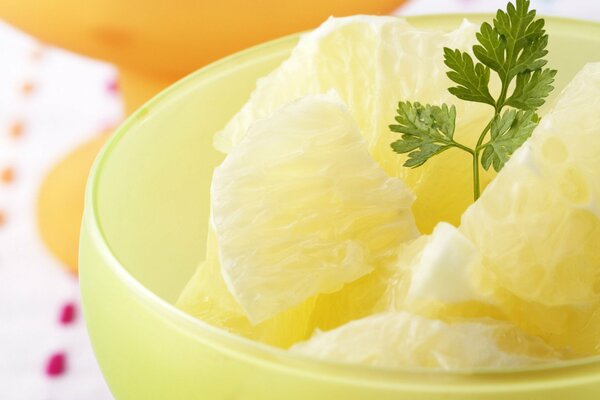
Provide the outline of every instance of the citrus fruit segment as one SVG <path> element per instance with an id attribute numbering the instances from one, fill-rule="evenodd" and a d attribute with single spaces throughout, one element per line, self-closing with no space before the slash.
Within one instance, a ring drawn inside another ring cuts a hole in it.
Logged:
<path id="1" fill-rule="evenodd" d="M 450 322 L 457 319 L 490 317 L 499 320 L 505 320 L 506 316 L 497 306 L 494 277 L 482 267 L 482 254 L 458 229 L 447 223 L 439 223 L 431 235 L 424 235 L 412 242 L 404 245 L 399 249 L 397 261 L 389 269 L 395 270 L 380 301 L 387 305 L 387 310 L 406 311 L 426 317 Z"/>
<path id="2" fill-rule="evenodd" d="M 251 323 L 244 311 L 230 293 L 221 274 L 221 267 L 218 256 L 218 245 L 213 231 L 209 229 L 206 258 L 198 267 L 177 300 L 176 306 L 191 315 L 212 325 L 241 336 L 278 347 L 287 348 L 297 342 L 308 339 L 315 329 L 328 330 L 338 327 L 352 320 L 359 319 L 377 312 L 387 310 L 387 302 L 381 301 L 391 277 L 395 274 L 394 257 L 390 254 L 390 263 L 384 263 L 372 272 L 353 282 L 345 285 L 337 292 L 311 297 L 300 304 L 258 324 Z"/>
<path id="3" fill-rule="evenodd" d="M 210 324 L 236 334 L 274 346 L 286 348 L 298 341 L 306 339 L 314 328 L 309 325 L 315 299 L 309 299 L 298 306 L 281 313 L 277 316 L 256 325 L 252 324 L 246 316 L 243 310 L 229 292 L 221 274 L 221 268 L 218 258 L 218 247 L 214 233 L 210 229 L 207 241 L 207 252 L 206 259 L 198 268 L 182 292 L 176 304 L 178 308 L 199 319 Z"/>
<path id="4" fill-rule="evenodd" d="M 373 315 L 363 319 L 354 321 L 328 332 L 317 332 L 310 340 L 293 345 L 291 351 L 337 362 L 344 362 L 391 368 L 421 367 L 443 369 L 464 369 L 510 367 L 550 361 L 557 359 L 557 353 L 540 339 L 526 335 L 510 324 L 486 319 L 447 323 L 422 317 L 404 312 L 388 312 Z"/>
<path id="5" fill-rule="evenodd" d="M 401 137 L 389 131 L 389 125 L 393 124 L 398 102 L 402 100 L 436 104 L 447 103 L 457 106 L 456 140 L 472 146 L 493 114 L 492 108 L 485 105 L 464 102 L 452 96 L 446 89 L 453 85 L 446 75 L 446 68 L 443 61 L 444 46 L 469 51 L 475 42 L 476 25 L 466 22 L 452 32 L 417 29 L 399 17 L 356 16 L 330 19 L 319 28 L 303 37 L 288 59 L 277 69 L 257 82 L 257 87 L 247 103 L 215 138 L 216 147 L 225 152 L 231 151 L 240 141 L 254 122 L 269 116 L 282 105 L 305 95 L 325 92 L 333 88 L 338 92 L 358 124 L 369 145 L 369 152 L 389 175 L 401 177 L 417 196 L 413 209 L 418 227 L 425 233 L 431 232 L 437 222 L 443 220 L 457 225 L 463 212 L 472 201 L 471 161 L 469 155 L 458 150 L 445 152 L 418 169 L 402 167 L 407 155 L 398 155 L 391 150 L 390 144 Z M 494 175 L 490 172 L 482 175 L 483 188 Z"/>
<path id="6" fill-rule="evenodd" d="M 555 107 L 542 121 L 529 141 L 521 147 L 477 203 L 469 208 L 462 218 L 461 229 L 484 254 L 485 264 L 494 271 L 502 285 L 521 298 L 547 305 L 581 304 L 600 299 L 600 254 L 597 249 L 600 242 L 600 121 L 600 108 L 595 100 L 600 97 L 600 63 L 589 65 L 581 71 L 560 96 Z"/>
<path id="7" fill-rule="evenodd" d="M 545 116 L 532 136 L 513 156 L 480 198 L 464 213 L 459 231 L 445 224 L 438 225 L 431 237 L 421 238 L 407 248 L 399 258 L 399 269 L 405 272 L 405 280 L 395 287 L 396 309 L 407 309 L 427 316 L 448 320 L 454 317 L 492 316 L 499 319 L 508 319 L 529 334 L 540 336 L 550 344 L 565 351 L 571 357 L 593 354 L 600 351 L 600 340 L 596 334 L 600 329 L 600 256 L 597 250 L 600 239 L 600 195 L 600 160 L 597 150 L 600 146 L 600 120 L 597 103 L 589 100 L 600 98 L 600 64 L 592 64 L 583 69 L 560 96 L 553 110 Z"/>
<path id="8" fill-rule="evenodd" d="M 559 97 L 555 106 L 543 119 L 531 138 L 516 153 L 478 201 L 463 214 L 460 230 L 482 251 L 484 267 L 493 273 L 500 287 L 508 293 L 506 308 L 516 322 L 538 334 L 545 336 L 550 342 L 584 354 L 599 351 L 600 340 L 597 336 L 600 326 L 597 316 L 600 299 L 600 191 L 600 108 L 597 100 L 600 96 L 600 63 L 587 65 L 574 79 Z"/>
<path id="9" fill-rule="evenodd" d="M 366 144 L 352 116 L 334 93 L 305 97 L 284 107 L 268 118 L 253 124 L 239 146 L 234 147 L 222 164 L 215 170 L 211 190 L 213 210 L 211 220 L 219 246 L 219 258 L 227 287 L 253 323 L 259 323 L 320 293 L 330 293 L 340 290 L 344 284 L 354 281 L 375 269 L 395 252 L 399 244 L 416 236 L 417 232 L 410 209 L 414 197 L 399 179 L 388 177 L 369 155 Z"/>
<path id="10" fill-rule="evenodd" d="M 432 318 L 440 317 L 451 322 L 459 321 L 465 318 L 479 318 L 483 316 L 494 316 L 491 306 L 480 302 L 467 302 L 452 304 L 446 304 L 432 300 L 408 303 L 403 302 L 405 291 L 399 290 L 396 285 L 405 285 L 411 281 L 404 277 L 400 281 L 396 264 L 389 264 L 343 287 L 340 291 L 311 298 L 301 304 L 259 324 L 255 325 L 250 322 L 227 288 L 221 274 L 216 240 L 213 232 L 209 232 L 207 247 L 207 258 L 199 267 L 184 289 L 176 304 L 178 308 L 207 323 L 244 337 L 286 349 L 295 343 L 308 339 L 315 329 L 329 331 L 351 321 L 393 308 L 400 310 L 404 308 L 412 310 Z M 585 307 L 579 310 L 565 308 L 553 309 L 519 301 L 507 302 L 508 313 L 514 318 L 528 331 L 540 331 L 536 320 L 530 317 L 552 312 L 552 318 L 548 318 L 543 328 L 550 333 L 560 333 L 570 324 L 581 326 L 588 321 L 594 326 L 598 326 L 600 315 L 597 307 Z M 578 346 L 590 348 L 596 343 L 592 335 L 581 335 Z M 407 247 L 412 247 L 419 241 L 426 242 L 428 237 L 424 236 Z M 399 301 L 391 306 L 390 298 Z"/>
<path id="11" fill-rule="evenodd" d="M 481 255 L 477 248 L 454 227 L 446 223 L 440 223 L 426 241 L 422 241 L 413 245 L 421 248 L 416 255 L 407 259 L 401 256 L 400 268 L 405 268 L 410 275 L 410 282 L 406 295 L 406 302 L 435 301 L 447 303 L 457 303 L 482 299 L 484 295 L 480 293 L 480 279 L 477 275 L 481 262 Z M 410 254 L 416 252 L 413 250 L 406 253 Z"/>

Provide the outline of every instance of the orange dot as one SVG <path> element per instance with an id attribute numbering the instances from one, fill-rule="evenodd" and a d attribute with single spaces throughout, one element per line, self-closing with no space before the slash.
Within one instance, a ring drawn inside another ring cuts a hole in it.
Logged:
<path id="1" fill-rule="evenodd" d="M 25 81 L 21 86 L 21 91 L 24 95 L 28 95 L 29 94 L 35 89 L 35 85 L 31 82 L 29 81 Z"/>
<path id="2" fill-rule="evenodd" d="M 46 47 L 44 44 L 39 44 L 31 51 L 30 56 L 33 61 L 37 61 L 41 59 L 45 53 Z"/>
<path id="3" fill-rule="evenodd" d="M 0 174 L 0 181 L 5 184 L 8 184 L 14 181 L 14 171 L 12 168 L 6 167 L 8 168 L 3 169 Z"/>
<path id="4" fill-rule="evenodd" d="M 2 227 L 5 223 L 6 220 L 4 212 L 1 209 L 0 212 L 0 227 Z"/>
<path id="5" fill-rule="evenodd" d="M 24 127 L 22 123 L 17 121 L 12 124 L 9 129 L 9 135 L 13 138 L 17 138 L 22 136 L 23 135 Z"/>

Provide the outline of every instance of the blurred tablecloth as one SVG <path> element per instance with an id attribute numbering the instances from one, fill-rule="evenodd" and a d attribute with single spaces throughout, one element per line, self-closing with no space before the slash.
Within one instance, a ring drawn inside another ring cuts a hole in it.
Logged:
<path id="1" fill-rule="evenodd" d="M 93 357 L 81 317 L 77 279 L 65 271 L 44 247 L 37 231 L 35 216 L 36 197 L 41 182 L 52 166 L 71 150 L 119 121 L 122 117 L 121 104 L 114 86 L 117 71 L 111 66 L 44 46 L 4 24 L 0 24 L 0 400 L 105 400 L 111 398 Z M 456 12 L 489 12 L 505 6 L 507 0 L 412 0 L 396 11 L 398 15 Z M 533 0 L 533 4 L 542 14 L 600 20 L 600 2 L 585 0 Z M 73 319 L 68 313 L 75 311 Z"/>
<path id="2" fill-rule="evenodd" d="M 78 301 L 79 295 L 77 280 L 49 254 L 39 238 L 36 219 L 36 197 L 42 180 L 52 166 L 75 147 L 95 136 L 108 126 L 116 124 L 122 119 L 121 102 L 109 85 L 115 81 L 116 71 L 113 67 L 45 46 L 0 23 L 0 177 L 0 299 L 0 400 L 64 400 L 107 399 L 111 398 L 98 369 L 89 345 Z M 70 305 L 74 307 L 72 318 L 67 315 L 60 321 L 63 308 Z"/>

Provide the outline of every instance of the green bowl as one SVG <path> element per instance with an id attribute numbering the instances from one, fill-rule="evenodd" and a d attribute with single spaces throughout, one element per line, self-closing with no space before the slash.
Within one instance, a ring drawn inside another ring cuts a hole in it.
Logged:
<path id="1" fill-rule="evenodd" d="M 209 203 L 209 186 L 213 169 L 223 158 L 211 145 L 212 137 L 242 105 L 254 87 L 256 79 L 266 74 L 286 58 L 297 41 L 297 36 L 291 36 L 252 48 L 204 68 L 169 88 L 140 109 L 121 126 L 97 159 L 88 183 L 80 248 L 80 276 L 85 316 L 95 353 L 108 384 L 117 399 L 132 400 L 170 399 L 311 400 L 339 399 L 468 400 L 506 399 L 519 400 L 568 400 L 600 398 L 600 359 L 596 358 L 546 367 L 474 373 L 448 373 L 413 370 L 392 371 L 324 362 L 301 357 L 229 334 L 191 317 L 175 308 L 173 302 L 204 255 Z M 587 61 L 600 61 L 600 25 L 576 21 L 548 18 L 547 23 L 551 39 L 551 65 L 560 70 L 557 85 L 560 90 Z M 457 15 L 413 18 L 413 24 L 425 27 L 452 28 L 461 21 Z M 478 22 L 492 17 L 480 15 L 469 17 Z"/>

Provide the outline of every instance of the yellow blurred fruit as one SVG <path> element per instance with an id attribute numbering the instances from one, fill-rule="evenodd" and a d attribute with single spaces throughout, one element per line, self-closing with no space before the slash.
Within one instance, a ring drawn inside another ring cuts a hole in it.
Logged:
<path id="1" fill-rule="evenodd" d="M 452 32 L 436 31 L 417 29 L 401 18 L 357 16 L 329 20 L 316 30 L 304 36 L 289 58 L 277 69 L 257 82 L 257 86 L 249 101 L 215 138 L 215 146 L 225 152 L 229 152 L 239 142 L 253 122 L 268 116 L 281 105 L 307 94 L 322 93 L 332 88 L 336 90 L 350 109 L 369 145 L 370 153 L 389 175 L 401 177 L 413 191 L 417 198 L 413 208 L 418 227 L 424 232 L 430 232 L 438 221 L 443 221 L 458 224 L 462 213 L 472 202 L 472 166 L 468 154 L 458 151 L 445 152 L 418 169 L 406 169 L 402 165 L 406 158 L 393 152 L 389 144 L 400 137 L 390 132 L 388 126 L 393 123 L 398 100 L 414 100 L 436 104 L 447 103 L 456 105 L 458 116 L 456 129 L 459 142 L 474 143 L 494 112 L 489 106 L 459 101 L 446 90 L 452 85 L 445 73 L 442 48 L 446 46 L 469 50 L 475 41 L 476 25 L 466 22 Z M 484 173 L 483 186 L 493 177 L 493 173 Z"/>
<path id="2" fill-rule="evenodd" d="M 378 14 L 390 12 L 401 4 L 403 0 L 314 0 L 292 1 L 268 0 L 257 2 L 238 0 L 215 1 L 211 0 L 178 0 L 173 2 L 159 1 L 144 2 L 128 0 L 89 0 L 84 2 L 72 0 L 0 0 L 0 17 L 42 40 L 76 52 L 109 61 L 118 65 L 120 70 L 126 71 L 123 81 L 130 112 L 161 88 L 208 63 L 245 48 L 280 36 L 313 28 L 330 15 L 348 15 L 360 13 Z"/>
<path id="3" fill-rule="evenodd" d="M 211 190 L 212 217 L 211 222 L 217 237 L 222 272 L 229 289 L 252 321 L 257 324 L 319 293 L 332 293 L 383 265 L 393 257 L 399 244 L 416 236 L 417 232 L 410 210 L 414 197 L 399 179 L 388 177 L 369 155 L 366 143 L 348 110 L 334 92 L 323 95 L 308 96 L 282 107 L 270 117 L 253 124 L 239 145 L 232 149 L 223 163 L 215 170 Z"/>
<path id="4" fill-rule="evenodd" d="M 128 0 L 89 0 L 84 2 L 72 0 L 0 0 L 0 18 L 44 41 L 76 52 L 117 64 L 119 71 L 119 82 L 127 114 L 133 111 L 157 93 L 175 81 L 210 62 L 247 47 L 284 35 L 313 28 L 330 15 L 347 15 L 359 13 L 385 14 L 399 6 L 403 0 L 315 0 L 293 1 L 267 0 L 259 3 L 239 0 L 225 1 L 192 0 L 143 2 Z M 96 154 L 91 148 L 99 149 L 106 134 L 81 150 L 77 150 L 58 166 L 43 185 L 42 196 L 39 201 L 42 218 L 39 223 L 43 228 L 42 235 L 51 251 L 75 271 L 78 247 L 78 235 L 81 219 L 80 202 L 83 197 L 84 177 L 70 178 L 74 171 L 87 171 Z M 77 205 L 60 215 L 45 210 L 63 209 L 65 204 Z"/>
<path id="5" fill-rule="evenodd" d="M 37 205 L 37 216 L 40 235 L 52 253 L 68 267 L 73 273 L 77 273 L 78 248 L 81 217 L 83 212 L 84 192 L 88 174 L 97 153 L 110 133 L 108 131 L 82 146 L 65 158 L 50 171 L 40 188 Z"/>
<path id="6" fill-rule="evenodd" d="M 539 339 L 526 335 L 510 324 L 486 319 L 448 323 L 425 318 L 404 312 L 387 312 L 354 321 L 328 332 L 318 332 L 310 340 L 294 345 L 291 351 L 337 362 L 344 362 L 389 368 L 401 368 L 420 367 L 450 370 L 510 367 L 553 361 L 558 357 L 558 353 Z"/>

